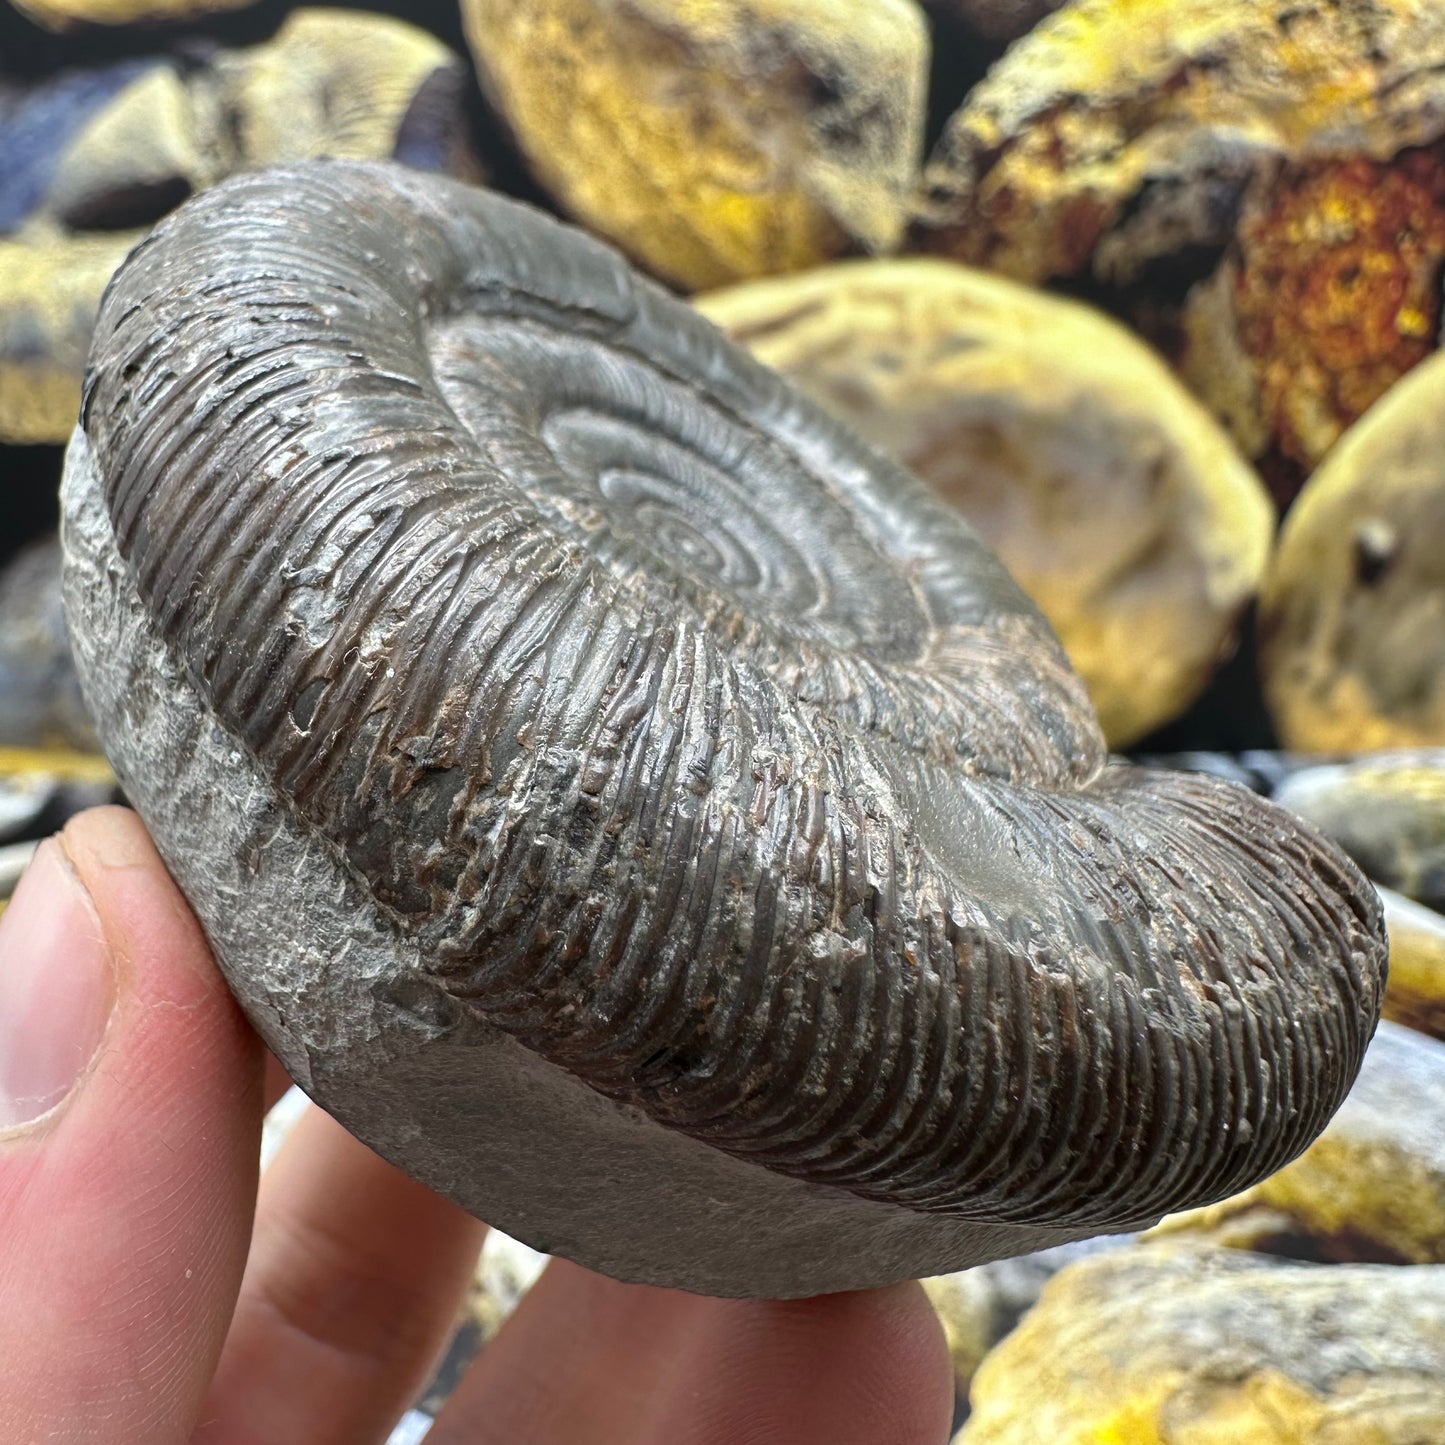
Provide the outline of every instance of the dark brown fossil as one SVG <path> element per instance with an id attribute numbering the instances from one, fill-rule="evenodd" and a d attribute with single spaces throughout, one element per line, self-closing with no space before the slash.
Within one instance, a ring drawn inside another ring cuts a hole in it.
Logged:
<path id="1" fill-rule="evenodd" d="M 334 163 L 237 178 L 188 204 L 137 249 L 107 293 L 66 478 L 67 593 L 79 667 L 109 752 L 255 1021 L 303 1086 L 384 1154 L 528 1242 L 618 1274 L 718 1292 L 805 1293 L 927 1273 L 1141 1223 L 1241 1189 L 1303 1150 L 1346 1094 L 1378 1016 L 1384 948 L 1377 903 L 1345 856 L 1259 797 L 1214 779 L 1110 765 L 1082 689 L 1045 622 L 959 516 L 598 242 L 501 197 L 389 167 Z"/>

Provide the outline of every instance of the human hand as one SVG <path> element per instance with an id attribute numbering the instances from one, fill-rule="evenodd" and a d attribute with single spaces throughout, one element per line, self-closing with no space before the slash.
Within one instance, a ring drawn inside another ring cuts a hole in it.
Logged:
<path id="1" fill-rule="evenodd" d="M 448 1337 L 485 1227 L 388 1166 L 317 1109 L 307 1110 L 258 1189 L 259 1140 L 267 1080 L 264 1050 L 224 987 L 199 928 L 134 815 L 114 807 L 81 815 L 41 848 L 0 927 L 0 1439 L 8 1445 L 362 1445 L 383 1440 L 423 1385 Z M 557 1260 L 463 1379 L 428 1438 L 428 1445 L 937 1445 L 947 1437 L 953 1387 L 940 1328 L 918 1285 L 794 1302 L 724 1301 L 615 1282 Z"/>

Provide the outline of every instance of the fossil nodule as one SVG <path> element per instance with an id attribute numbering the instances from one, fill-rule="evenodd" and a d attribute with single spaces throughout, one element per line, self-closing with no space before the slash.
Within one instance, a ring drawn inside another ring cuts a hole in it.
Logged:
<path id="1" fill-rule="evenodd" d="M 195 199 L 138 247 L 106 295 L 65 483 L 66 593 L 81 673 L 111 756 L 255 1022 L 301 1085 L 384 1155 L 527 1242 L 617 1274 L 723 1293 L 803 1294 L 926 1274 L 1139 1223 L 1242 1188 L 1299 1152 L 1321 1130 L 1352 1081 L 1378 1012 L 1384 946 L 1376 903 L 1345 856 L 1264 801 L 1215 779 L 1108 765 L 1095 721 L 1050 629 L 960 517 L 602 245 L 501 197 L 386 167 L 329 163 L 241 177 Z"/>

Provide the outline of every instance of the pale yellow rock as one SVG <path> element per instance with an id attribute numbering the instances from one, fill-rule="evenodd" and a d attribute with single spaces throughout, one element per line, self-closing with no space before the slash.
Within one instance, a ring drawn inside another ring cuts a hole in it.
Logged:
<path id="1" fill-rule="evenodd" d="M 218 12 L 246 8 L 256 0 L 13 0 L 15 7 L 48 28 L 62 30 L 85 24 L 106 25 L 123 25 L 141 22 L 190 19 Z"/>
<path id="2" fill-rule="evenodd" d="M 1445 356 L 1436 356 L 1413 371 L 1349 431 L 1306 485 L 1285 523 L 1261 598 L 1261 664 L 1266 700 L 1284 745 L 1298 751 L 1351 752 L 1445 745 L 1445 425 Z"/>
<path id="3" fill-rule="evenodd" d="M 1445 916 L 1387 889 L 1380 888 L 1390 946 L 1389 975 L 1384 1005 L 1385 1017 L 1445 1040 Z"/>
<path id="4" fill-rule="evenodd" d="M 975 1373 L 993 1344 L 993 1293 L 983 1272 L 963 1271 L 954 1274 L 923 1279 L 921 1283 L 942 1325 L 959 1389 L 966 1391 Z"/>
<path id="5" fill-rule="evenodd" d="M 478 1259 L 464 1309 L 464 1315 L 476 1324 L 483 1342 L 488 1342 L 495 1337 L 540 1277 L 550 1258 L 498 1230 L 490 1229 Z"/>
<path id="6" fill-rule="evenodd" d="M 142 197 L 155 194 L 163 203 L 179 204 L 190 191 L 215 182 L 225 173 L 218 158 L 209 153 L 197 117 L 191 88 L 173 66 L 160 63 L 145 71 L 89 119 L 59 157 L 45 199 L 44 212 L 75 230 L 84 231 L 97 213 L 103 213 L 119 187 Z"/>
<path id="7" fill-rule="evenodd" d="M 1223 1250 L 1168 1248 L 1156 1244 L 1073 1265 L 1055 1278 L 1025 1321 L 988 1356 L 975 1379 L 970 1417 L 955 1445 L 1429 1445 L 1445 1439 L 1445 1267 L 1327 1266 L 1296 1265 Z"/>
<path id="8" fill-rule="evenodd" d="M 214 68 L 238 152 L 228 170 L 315 158 L 382 159 L 392 155 L 400 123 L 425 79 L 455 60 L 453 52 L 428 32 L 388 16 L 304 8 L 293 12 L 269 43 L 220 56 Z"/>
<path id="9" fill-rule="evenodd" d="M 463 13 L 481 81 L 515 133 L 536 174 L 574 218 L 617 243 L 654 272 L 689 290 L 807 267 L 858 246 L 884 252 L 899 241 L 920 165 L 929 51 L 926 21 L 913 0 L 541 0 L 464 0 Z"/>
<path id="10" fill-rule="evenodd" d="M 752 283 L 697 298 L 702 312 L 879 448 L 902 461 L 966 516 L 1044 611 L 1087 684 L 1111 745 L 1123 747 L 1185 710 L 1230 647 L 1236 620 L 1262 580 L 1274 528 L 1274 509 L 1261 483 L 1219 427 L 1149 348 L 1100 313 L 952 262 L 913 259 L 844 263 L 792 277 Z"/>
<path id="11" fill-rule="evenodd" d="M 53 442 L 69 436 L 79 411 L 81 379 L 95 312 L 107 281 L 140 236 L 109 233 L 80 237 L 39 229 L 23 239 L 0 239 L 0 440 L 21 443 Z"/>
<path id="12" fill-rule="evenodd" d="M 1169 1217 L 1145 1238 L 1198 1237 L 1236 1248 L 1293 1254 L 1329 1261 L 1375 1260 L 1416 1265 L 1445 1263 L 1445 1045 L 1414 1030 L 1389 1022 L 1381 1024 L 1356 1084 L 1325 1132 L 1302 1156 L 1260 1184 L 1219 1203 Z"/>

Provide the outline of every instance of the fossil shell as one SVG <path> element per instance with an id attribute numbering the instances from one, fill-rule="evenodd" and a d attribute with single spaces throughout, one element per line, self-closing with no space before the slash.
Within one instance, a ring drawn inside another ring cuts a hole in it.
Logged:
<path id="1" fill-rule="evenodd" d="M 963 513 L 1049 619 L 1086 683 L 1109 745 L 1122 748 L 1179 715 L 1199 694 L 1231 642 L 1235 622 L 1263 578 L 1275 527 L 1275 511 L 1260 481 L 1212 419 L 1142 343 L 1098 312 L 951 262 L 916 259 L 844 263 L 793 277 L 755 282 L 697 299 L 701 312 L 870 441 L 908 467 Z"/>
<path id="2" fill-rule="evenodd" d="M 1076 0 L 1020 41 L 963 103 L 927 167 L 917 244 L 1027 280 L 1084 277 L 1175 347 L 1188 382 L 1230 426 L 1247 454 L 1266 460 L 1285 500 L 1341 434 L 1401 376 L 1433 351 L 1442 318 L 1438 279 L 1445 252 L 1445 13 L 1436 0 L 1150 0 Z"/>
<path id="3" fill-rule="evenodd" d="M 954 1445 L 1319 1445 L 1422 1445 L 1445 1438 L 1445 1267 L 1319 1266 L 1269 1260 L 1231 1251 L 1151 1246 L 1081 1262 L 1058 1275 L 1023 1324 L 986 1359 L 974 1382 L 972 1415 Z"/>
<path id="4" fill-rule="evenodd" d="M 617 243 L 653 272 L 691 290 L 806 267 L 862 246 L 883 251 L 900 241 L 921 163 L 929 35 L 915 0 L 753 0 L 746 5 L 693 0 L 464 0 L 463 11 L 481 82 L 513 129 L 535 172 L 572 216 Z"/>
<path id="5" fill-rule="evenodd" d="M 1260 632 L 1261 665 L 1266 701 L 1285 746 L 1302 751 L 1347 752 L 1445 746 L 1445 547 L 1445 464 L 1440 417 L 1445 406 L 1445 357 L 1436 356 L 1413 372 L 1350 431 L 1308 483 L 1285 522 L 1261 597 Z"/>
<path id="6" fill-rule="evenodd" d="M 1375 899 L 1344 855 L 1270 804 L 1215 779 L 1108 765 L 1094 717 L 1048 626 L 959 516 L 602 245 L 503 198 L 395 168 L 329 164 L 236 179 L 192 201 L 138 249 L 106 295 L 64 488 L 67 604 L 82 682 L 119 775 L 205 925 L 238 995 L 298 1083 L 386 1156 L 529 1244 L 617 1274 L 721 1293 L 799 1294 L 934 1273 L 1141 1222 L 1243 1188 L 1304 1149 L 1346 1093 L 1377 1017 L 1384 949 Z"/>
<path id="7" fill-rule="evenodd" d="M 1300 1158 L 1260 1184 L 1218 1204 L 1170 1217 L 1149 1237 L 1204 1236 L 1216 1243 L 1323 1261 L 1445 1265 L 1445 1046 L 1409 1028 L 1387 1022 L 1380 1025 L 1353 1089 L 1325 1132 Z"/>
<path id="8" fill-rule="evenodd" d="M 1376 754 L 1341 764 L 1305 768 L 1290 775 L 1275 793 L 1275 799 L 1338 842 L 1372 879 L 1436 910 L 1445 909 L 1445 749 Z"/>
<path id="9" fill-rule="evenodd" d="M 114 267 L 149 226 L 186 197 L 239 170 L 308 157 L 385 158 L 473 178 L 481 172 L 467 139 L 461 101 L 467 78 L 461 60 L 431 35 L 385 16 L 302 8 L 292 13 L 270 42 L 214 55 L 204 66 L 165 59 L 129 61 L 64 75 L 21 96 L 0 120 L 0 234 L 0 335 L 0 442 L 60 442 L 70 435 L 78 408 L 80 376 L 96 305 Z"/>

